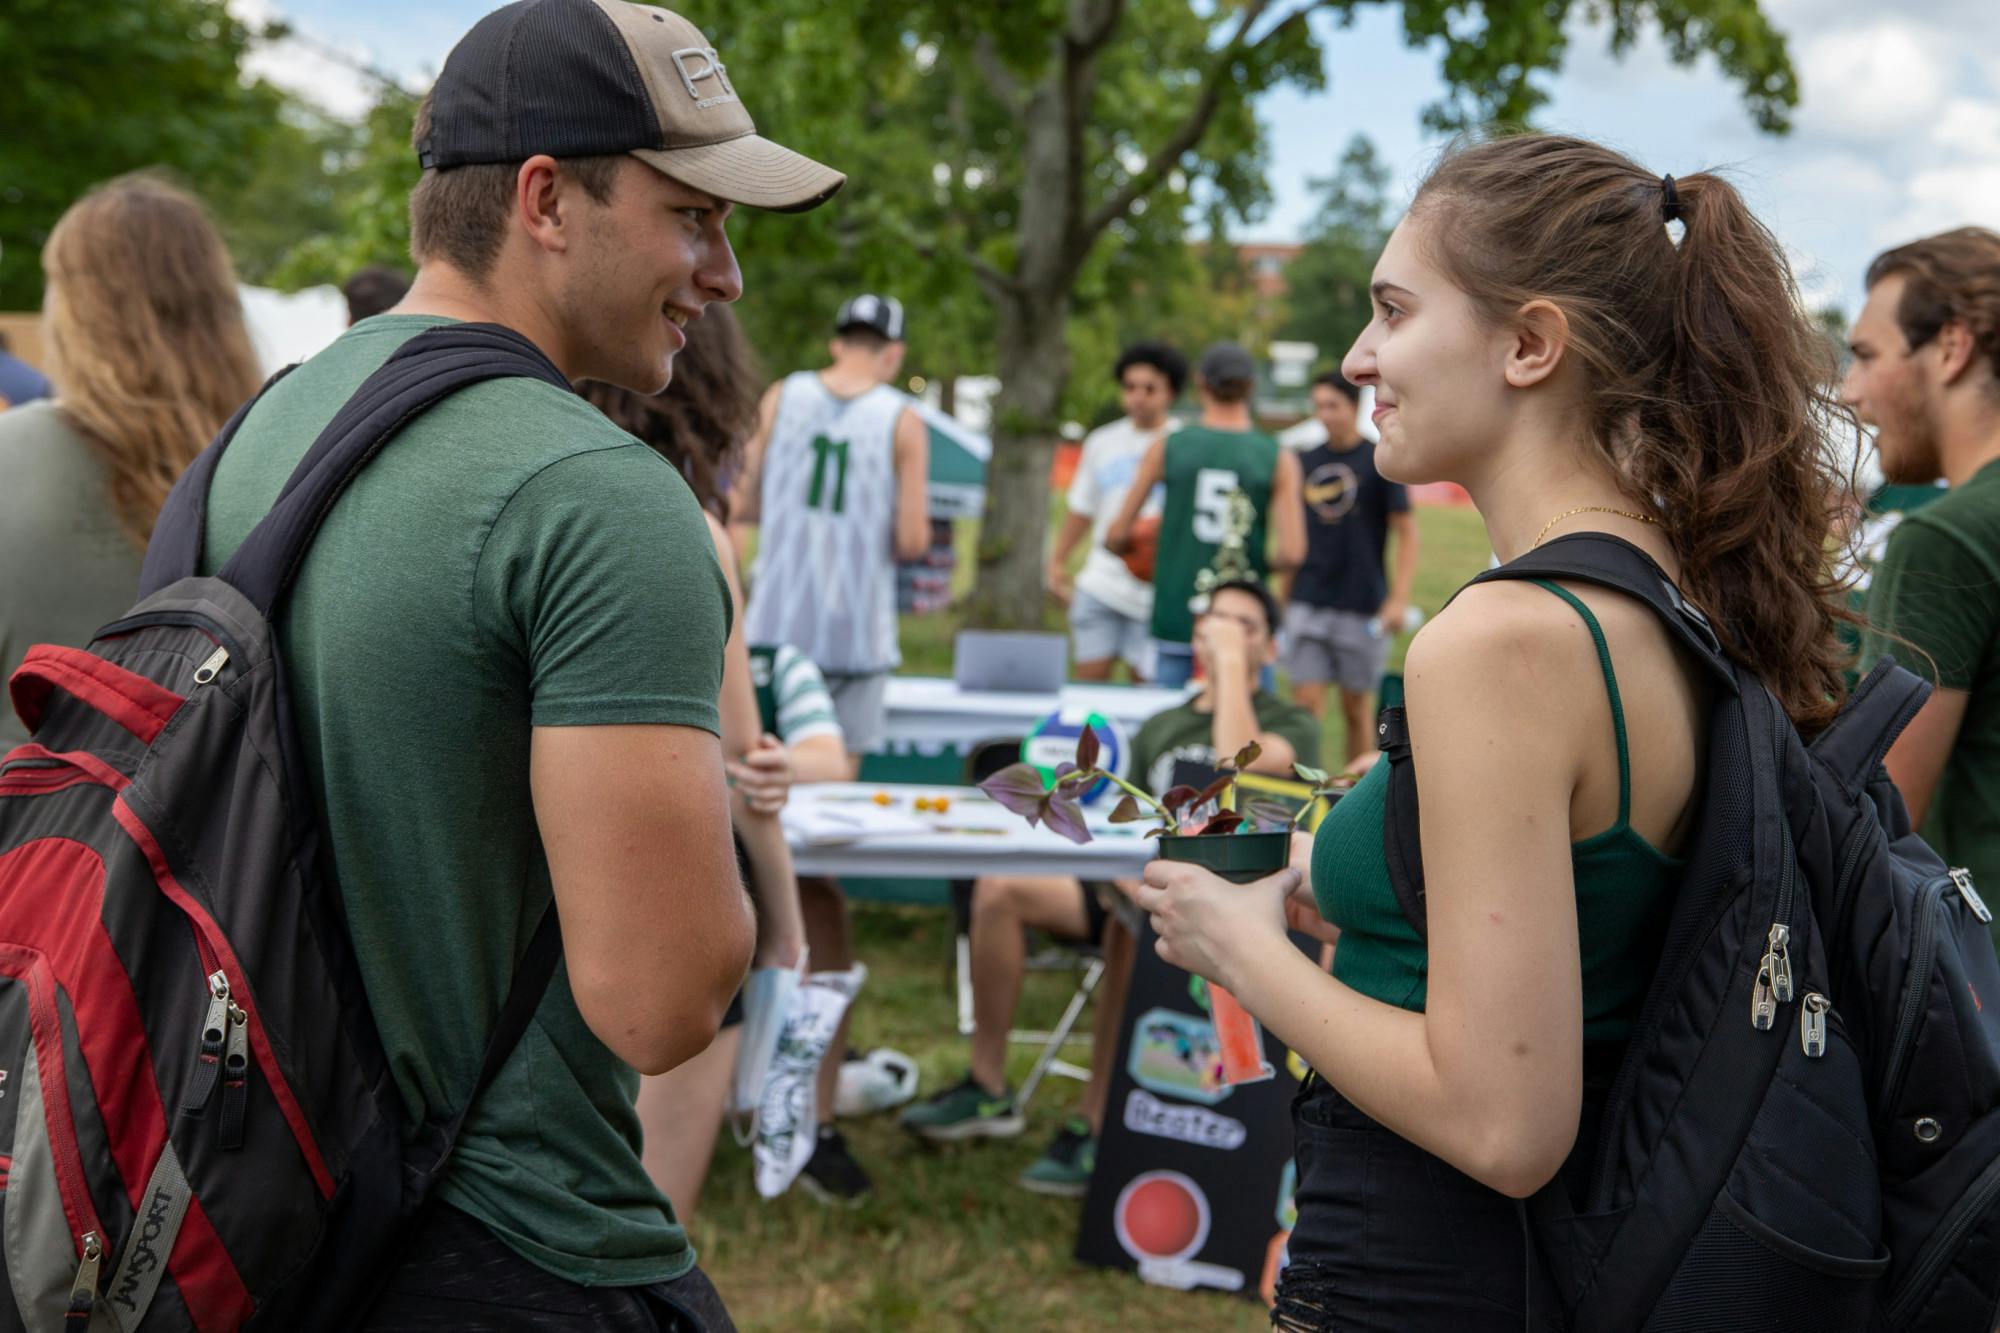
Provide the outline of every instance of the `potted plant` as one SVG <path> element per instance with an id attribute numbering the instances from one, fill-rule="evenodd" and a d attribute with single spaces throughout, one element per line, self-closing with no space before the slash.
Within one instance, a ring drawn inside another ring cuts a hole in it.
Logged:
<path id="1" fill-rule="evenodd" d="M 1319 769 L 1294 764 L 1294 772 L 1314 790 L 1297 811 L 1274 801 L 1249 801 L 1242 810 L 1224 809 L 1197 824 L 1201 811 L 1225 796 L 1233 797 L 1235 780 L 1261 755 L 1261 747 L 1251 742 L 1224 764 L 1222 774 L 1205 789 L 1177 785 L 1158 798 L 1100 766 L 1101 745 L 1094 731 L 1086 727 L 1079 739 L 1074 761 L 1059 765 L 1054 782 L 1045 789 L 1039 772 L 1030 764 L 1018 763 L 996 772 L 979 786 L 1000 805 L 1081 845 L 1092 838 L 1081 807 L 1081 793 L 1106 780 L 1124 793 L 1109 822 L 1157 821 L 1145 836 L 1159 838 L 1162 858 L 1199 864 L 1231 883 L 1248 883 L 1281 871 L 1289 862 L 1292 832 L 1299 819 L 1322 797 L 1339 794 L 1346 784 Z M 1273 1070 L 1263 1058 L 1261 1029 L 1225 989 L 1211 983 L 1208 989 L 1225 1081 L 1232 1084 L 1272 1077 Z"/>

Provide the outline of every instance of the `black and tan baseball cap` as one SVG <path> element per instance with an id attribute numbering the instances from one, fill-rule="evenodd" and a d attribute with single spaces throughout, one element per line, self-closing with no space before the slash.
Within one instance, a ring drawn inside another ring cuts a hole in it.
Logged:
<path id="1" fill-rule="evenodd" d="M 758 135 L 718 52 L 690 22 L 667 9 L 615 0 L 518 0 L 483 17 L 450 52 L 431 95 L 431 132 L 418 151 L 424 169 L 518 162 L 541 153 L 560 158 L 630 153 L 667 175 L 726 201 L 778 211 L 803 211 L 824 202 L 845 183 L 843 174 Z"/>

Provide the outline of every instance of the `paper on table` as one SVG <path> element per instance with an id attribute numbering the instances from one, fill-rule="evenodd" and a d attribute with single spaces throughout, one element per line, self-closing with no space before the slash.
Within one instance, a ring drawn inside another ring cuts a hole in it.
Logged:
<path id="1" fill-rule="evenodd" d="M 912 814 L 889 807 L 857 803 L 834 806 L 809 800 L 795 799 L 787 802 L 781 813 L 781 821 L 790 842 L 808 845 L 832 845 L 873 837 L 907 836 L 928 831 L 932 825 Z"/>

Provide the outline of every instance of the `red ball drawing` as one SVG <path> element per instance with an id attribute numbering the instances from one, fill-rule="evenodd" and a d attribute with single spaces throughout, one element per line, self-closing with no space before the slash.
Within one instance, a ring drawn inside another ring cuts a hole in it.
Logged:
<path id="1" fill-rule="evenodd" d="M 1207 1239 L 1210 1223 L 1209 1204 L 1197 1183 L 1177 1171 L 1154 1171 L 1141 1174 L 1123 1187 L 1114 1209 L 1115 1228 L 1121 1244 L 1136 1260 L 1182 1260 L 1198 1252 Z"/>

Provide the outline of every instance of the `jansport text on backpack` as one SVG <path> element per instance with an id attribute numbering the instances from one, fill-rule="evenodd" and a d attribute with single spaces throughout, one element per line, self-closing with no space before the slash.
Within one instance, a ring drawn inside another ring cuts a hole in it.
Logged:
<path id="1" fill-rule="evenodd" d="M 1715 683 L 1697 820 L 1684 853 L 1688 864 L 1643 1009 L 1591 1130 L 1559 1178 L 1530 1201 L 1523 1215 L 1560 1309 L 1537 1312 L 1536 1326 L 1605 1331 L 1897 1329 L 1899 1333 L 1991 1330 L 2000 1318 L 2000 1091 L 2000 970 L 1976 890 L 1916 837 L 1880 761 L 1929 688 L 1887 661 L 1858 686 L 1835 721 L 1807 747 L 1772 694 L 1725 655 L 1710 625 L 1639 548 L 1603 534 L 1571 534 L 1473 580 L 1537 578 L 1593 582 L 1644 601 Z M 1382 714 L 1382 749 L 1392 766 L 1383 839 L 1404 914 L 1423 931 L 1424 904 L 1415 779 L 1402 709 Z"/>
<path id="2" fill-rule="evenodd" d="M 293 734 L 273 628 L 279 606 L 320 521 L 353 476 L 407 421 L 461 386 L 500 376 L 531 376 L 568 388 L 552 364 L 521 336 L 491 325 L 452 325 L 414 337 L 364 383 L 307 452 L 272 511 L 214 577 L 197 577 L 207 481 L 250 405 L 244 406 L 173 491 L 148 552 L 140 602 L 82 649 L 36 645 L 10 681 L 12 702 L 33 738 L 0 759 L 0 1236 L 5 1270 L 0 1329 L 184 1330 L 336 1328 L 352 1325 L 404 1220 L 435 1184 L 463 1114 L 407 1131 L 348 947 L 338 894 L 319 872 L 315 821 Z M 518 968 L 476 1086 L 483 1089 L 521 1033 L 552 973 L 561 945 L 550 909 Z"/>

